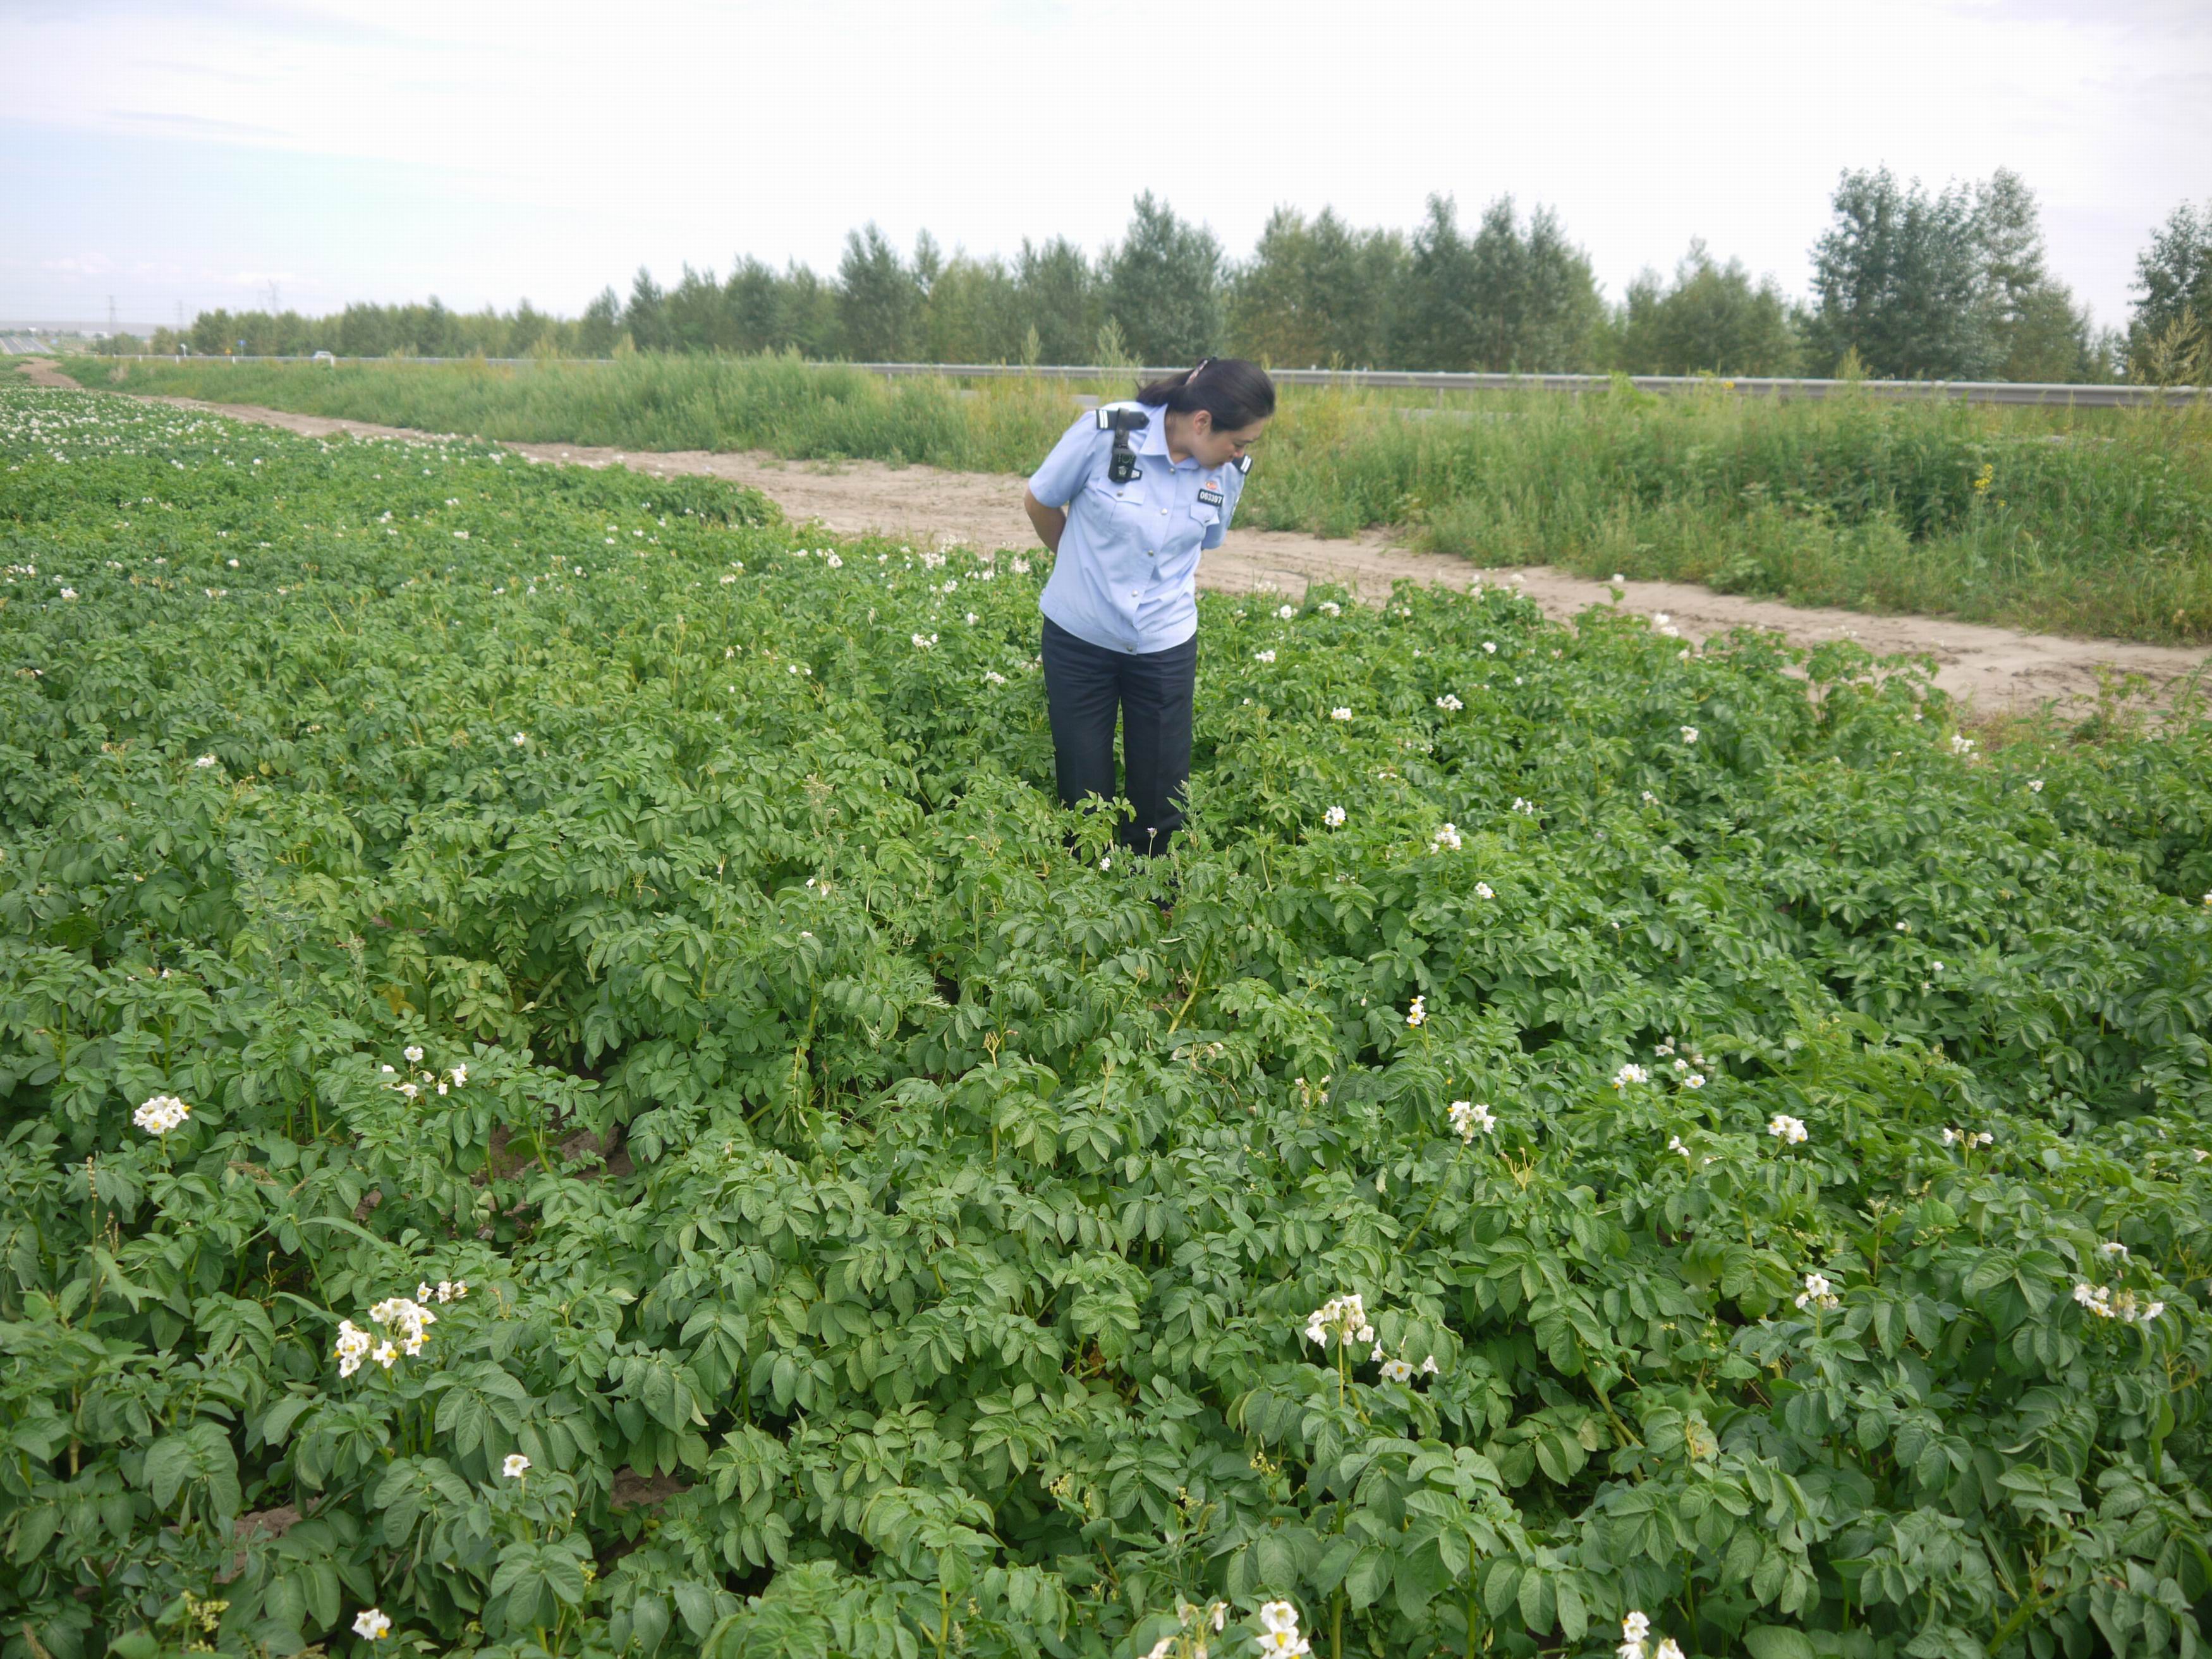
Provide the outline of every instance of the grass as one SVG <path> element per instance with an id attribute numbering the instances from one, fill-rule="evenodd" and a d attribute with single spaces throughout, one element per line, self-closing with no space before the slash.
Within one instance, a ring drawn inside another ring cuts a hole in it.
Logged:
<path id="1" fill-rule="evenodd" d="M 1445 395 L 1287 388 L 1245 500 L 1245 523 L 1334 536 L 1391 526 L 1418 545 L 1498 564 L 1545 562 L 1586 574 L 1680 579 L 1798 602 L 1942 615 L 2053 632 L 2179 644 L 2212 643 L 2212 416 L 2203 404 L 2148 410 L 2057 410 L 1846 398 L 1813 404 L 1711 395 L 1666 400 L 1627 390 L 1571 399 L 1545 393 Z M 132 362 L 97 383 L 514 440 L 604 444 L 638 450 L 761 448 L 793 459 L 862 457 L 963 470 L 1027 471 L 1073 416 L 1062 382 L 898 380 L 782 358 L 635 357 L 603 365 L 241 365 Z"/>

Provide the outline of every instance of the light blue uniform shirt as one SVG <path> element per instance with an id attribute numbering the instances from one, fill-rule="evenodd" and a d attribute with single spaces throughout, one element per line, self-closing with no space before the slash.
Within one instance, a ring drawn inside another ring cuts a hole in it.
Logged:
<path id="1" fill-rule="evenodd" d="M 1064 629 L 1102 648 L 1148 653 L 1182 644 L 1196 632 L 1195 580 L 1201 551 L 1221 546 L 1245 477 L 1237 466 L 1201 467 L 1194 457 L 1170 463 L 1164 434 L 1165 409 L 1148 408 L 1148 427 L 1129 436 L 1143 476 L 1120 485 L 1108 477 L 1113 437 L 1088 411 L 1069 428 L 1029 481 L 1029 489 L 1047 507 L 1066 507 L 1068 517 L 1052 574 L 1039 600 L 1042 612 Z M 1128 402 L 1108 408 L 1139 408 Z"/>

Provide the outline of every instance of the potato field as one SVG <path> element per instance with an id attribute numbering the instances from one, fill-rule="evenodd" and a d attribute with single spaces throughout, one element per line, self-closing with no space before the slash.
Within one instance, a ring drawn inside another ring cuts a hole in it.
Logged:
<path id="1" fill-rule="evenodd" d="M 4 388 L 0 407 L 0 1644 L 5 1659 L 313 1651 L 924 1659 L 957 1655 L 2063 1659 L 2203 1652 L 2212 1549 L 2212 737 L 2195 705 L 2157 728 L 1965 732 L 1920 666 L 1744 634 L 1698 648 L 1615 606 L 1558 627 L 1508 590 L 1402 586 L 1388 605 L 1202 596 L 1193 833 L 1171 860 L 1133 862 L 1055 801 L 1037 647 L 1042 550 L 932 553 L 806 533 L 732 485 L 531 465 L 484 445 L 303 439 L 107 396 Z"/>

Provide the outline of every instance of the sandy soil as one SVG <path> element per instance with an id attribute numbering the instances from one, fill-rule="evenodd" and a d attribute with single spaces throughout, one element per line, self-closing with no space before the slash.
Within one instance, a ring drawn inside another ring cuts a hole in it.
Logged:
<path id="1" fill-rule="evenodd" d="M 1665 611 L 1686 639 L 1700 640 L 1741 625 L 1778 630 L 1798 645 L 1851 638 L 1878 655 L 1927 653 L 1938 662 L 1937 684 L 1984 716 L 2030 714 L 2047 700 L 2077 713 L 2097 698 L 2100 670 L 2138 674 L 2162 692 L 2212 662 L 2212 652 L 2043 635 L 1943 619 L 1805 607 L 1717 593 L 1696 585 L 1657 581 L 1625 583 L 1624 605 L 1645 613 Z M 818 522 L 830 534 L 890 533 L 921 546 L 963 540 L 979 546 L 1022 548 L 1035 539 L 1020 507 L 1024 481 L 1019 475 L 956 473 L 920 465 L 896 468 L 878 462 L 793 463 L 757 452 L 629 452 L 575 445 L 509 443 L 505 447 L 544 461 L 598 466 L 620 463 L 650 476 L 705 473 L 762 489 L 796 523 Z M 1610 598 L 1608 586 L 1547 566 L 1486 569 L 1462 558 L 1402 549 L 1378 533 L 1339 540 L 1289 532 L 1232 529 L 1224 547 L 1203 559 L 1200 586 L 1229 592 L 1274 589 L 1297 598 L 1311 580 L 1340 582 L 1370 601 L 1386 598 L 1393 581 L 1516 583 L 1549 614 L 1562 620 Z M 176 405 L 321 436 L 340 431 L 374 436 L 425 436 L 369 423 L 181 398 L 163 399 Z M 39 384 L 72 386 L 49 366 L 30 365 Z"/>

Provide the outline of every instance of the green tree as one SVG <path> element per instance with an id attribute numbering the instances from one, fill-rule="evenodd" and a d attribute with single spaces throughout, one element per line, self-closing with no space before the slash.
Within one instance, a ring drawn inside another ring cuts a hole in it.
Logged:
<path id="1" fill-rule="evenodd" d="M 1771 276 L 1754 284 L 1739 259 L 1717 265 L 1701 240 L 1693 240 L 1668 286 L 1662 288 L 1656 274 L 1646 270 L 1630 285 L 1624 306 L 1617 361 L 1628 373 L 1644 374 L 1789 375 L 1796 372 L 1800 350 L 1786 301 Z"/>
<path id="2" fill-rule="evenodd" d="M 461 349 L 453 314 L 434 294 L 422 313 L 414 343 L 418 354 L 427 356 L 447 356 L 461 355 Z"/>
<path id="3" fill-rule="evenodd" d="M 635 276 L 631 295 L 623 313 L 622 325 L 634 348 L 640 351 L 659 351 L 669 349 L 665 291 L 656 283 L 642 264 Z"/>
<path id="4" fill-rule="evenodd" d="M 1237 272 L 1230 286 L 1228 328 L 1231 344 L 1240 355 L 1285 367 L 1368 364 L 1375 361 L 1384 337 L 1392 293 L 1405 254 L 1403 239 L 1385 232 L 1357 233 L 1328 208 L 1309 223 L 1297 210 L 1282 206 L 1272 214 L 1250 261 Z"/>
<path id="5" fill-rule="evenodd" d="M 904 361 L 913 356 L 923 293 L 916 275 L 872 220 L 860 232 L 848 232 L 836 293 L 839 342 L 844 356 L 857 362 Z"/>
<path id="6" fill-rule="evenodd" d="M 383 357 L 399 343 L 395 337 L 396 307 L 356 303 L 347 306 L 337 320 L 338 343 L 332 349 L 337 355 L 362 357 Z"/>
<path id="7" fill-rule="evenodd" d="M 2033 193 L 2016 173 L 2002 167 L 1976 188 L 1972 222 L 1981 256 L 1984 303 L 1989 310 L 1996 377 L 2008 380 L 2066 382 L 2100 378 L 2092 356 L 2090 321 L 2086 309 L 2076 306 L 2070 290 L 2047 272 L 2039 206 Z"/>
<path id="8" fill-rule="evenodd" d="M 595 358 L 611 356 L 621 331 L 621 303 L 615 289 L 610 285 L 590 302 L 580 319 L 577 333 L 576 348 L 582 356 Z"/>
<path id="9" fill-rule="evenodd" d="M 1473 368 L 1475 327 L 1470 304 L 1475 285 L 1470 246 L 1457 224 L 1455 204 L 1451 196 L 1430 195 L 1424 222 L 1412 236 L 1391 329 L 1389 355 L 1395 366 L 1419 371 L 1463 371 Z"/>
<path id="10" fill-rule="evenodd" d="M 1090 361 L 1101 319 L 1098 280 L 1081 249 L 1063 237 L 1056 237 L 1036 247 L 1025 238 L 1013 267 L 1014 308 L 1009 325 L 1017 338 L 1012 356 L 1020 357 L 1020 339 L 1035 330 L 1040 363 L 1079 364 Z"/>
<path id="11" fill-rule="evenodd" d="M 2130 378 L 2169 383 L 2197 383 L 2197 376 L 2212 368 L 2212 200 L 2200 210 L 2185 202 L 2176 209 L 2137 258 L 2136 290 L 2126 346 Z M 2204 368 L 2181 367 L 2195 362 L 2203 362 Z"/>
<path id="12" fill-rule="evenodd" d="M 1129 230 L 1106 262 L 1106 309 L 1119 324 L 1132 353 L 1143 366 L 1189 364 L 1218 350 L 1223 331 L 1222 256 L 1218 240 L 1205 228 L 1185 223 L 1148 191 L 1137 199 Z"/>
<path id="13" fill-rule="evenodd" d="M 941 268 L 928 288 L 922 322 L 923 356 L 935 362 L 1008 362 L 1019 360 L 1023 329 L 1016 325 L 1018 296 L 1012 272 L 997 258 L 978 261 L 957 252 Z"/>
<path id="14" fill-rule="evenodd" d="M 696 272 L 686 262 L 678 284 L 667 295 L 664 305 L 665 349 L 707 354 L 726 347 L 731 331 L 720 283 L 711 270 Z"/>
<path id="15" fill-rule="evenodd" d="M 1524 234 L 1518 227 L 1510 194 L 1492 204 L 1467 250 L 1472 285 L 1468 307 L 1474 325 L 1473 366 L 1490 372 L 1567 372 L 1590 366 L 1592 335 L 1603 322 L 1603 308 L 1586 255 L 1567 240 L 1551 209 L 1537 207 Z"/>
<path id="16" fill-rule="evenodd" d="M 1984 294 L 1984 249 L 1971 191 L 1954 185 L 1932 196 L 1916 182 L 1906 189 L 1886 169 L 1844 173 L 1832 198 L 1833 222 L 1814 248 L 1815 303 L 1808 330 L 1808 355 L 1818 370 L 1829 371 L 1850 350 L 1878 378 L 1972 380 L 1984 377 L 2000 361 L 1993 315 Z"/>
<path id="17" fill-rule="evenodd" d="M 839 356 L 842 335 L 840 289 L 805 265 L 794 261 L 788 264 L 781 284 L 781 305 L 778 327 L 779 349 L 792 350 L 811 361 L 825 361 Z"/>
<path id="18" fill-rule="evenodd" d="M 1606 318 L 1588 261 L 1566 239 L 1550 210 L 1536 209 L 1525 232 L 1519 227 L 1510 195 L 1492 203 L 1472 239 L 1461 233 L 1451 198 L 1431 196 L 1425 221 L 1412 239 L 1390 337 L 1396 365 L 1410 368 L 1534 373 L 1572 370 L 1589 365 Z"/>
<path id="19" fill-rule="evenodd" d="M 782 336 L 784 285 L 775 270 L 757 257 L 744 256 L 734 262 L 723 288 L 722 297 L 726 331 L 732 351 L 753 354 L 781 349 L 787 343 Z"/>
<path id="20" fill-rule="evenodd" d="M 506 349 L 498 355 L 519 357 L 529 356 L 544 341 L 558 335 L 558 320 L 538 311 L 526 297 L 518 305 L 506 342 Z"/>

